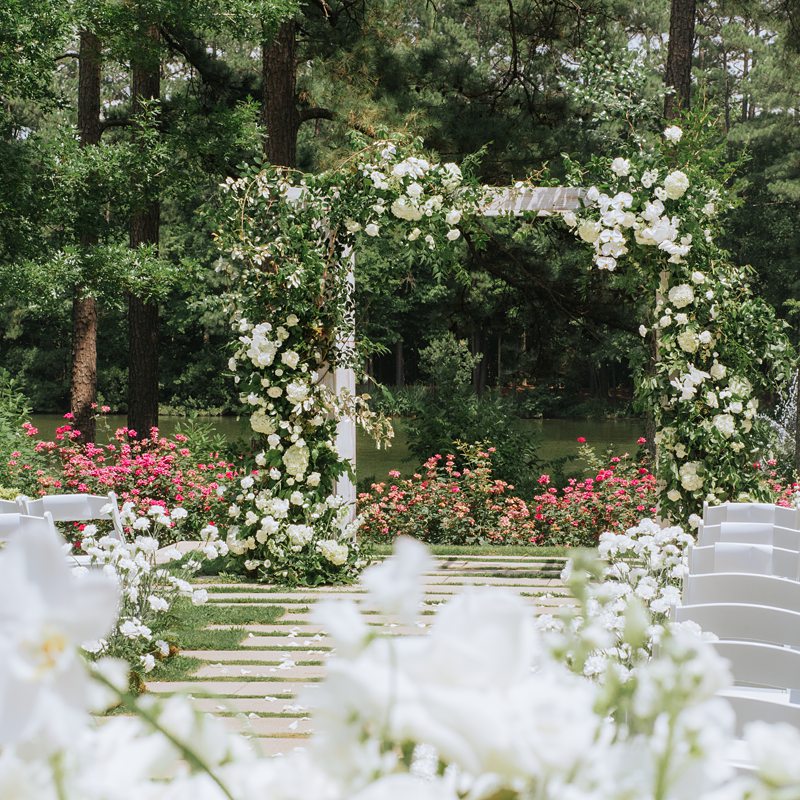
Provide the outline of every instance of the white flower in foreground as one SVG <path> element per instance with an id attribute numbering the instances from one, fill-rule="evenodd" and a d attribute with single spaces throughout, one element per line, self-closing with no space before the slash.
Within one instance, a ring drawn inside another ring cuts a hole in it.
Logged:
<path id="1" fill-rule="evenodd" d="M 666 128 L 663 133 L 664 136 L 667 141 L 673 144 L 677 143 L 681 140 L 683 133 L 681 128 L 673 125 Z"/>
<path id="2" fill-rule="evenodd" d="M 283 463 L 288 473 L 296 478 L 302 477 L 308 468 L 309 460 L 309 449 L 299 441 L 285 451 L 282 458 Z"/>
<path id="3" fill-rule="evenodd" d="M 374 602 L 384 613 L 401 617 L 404 621 L 413 622 L 417 616 L 423 596 L 420 580 L 423 574 L 433 568 L 434 562 L 426 547 L 416 540 L 406 537 L 400 537 L 395 544 L 393 557 L 386 559 L 383 563 L 371 566 L 363 573 L 362 582 Z"/>
<path id="4" fill-rule="evenodd" d="M 0 552 L 0 714 L 0 747 L 35 737 L 40 747 L 69 742 L 73 728 L 89 704 L 90 689 L 84 660 L 79 654 L 81 643 L 104 638 L 115 622 L 119 602 L 117 584 L 99 573 L 87 574 L 80 578 L 73 574 L 64 556 L 61 540 L 45 530 L 33 530 L 14 537 Z"/>
<path id="5" fill-rule="evenodd" d="M 664 190 L 668 198 L 673 200 L 678 199 L 685 193 L 689 186 L 688 176 L 679 169 L 668 174 L 664 181 Z"/>
<path id="6" fill-rule="evenodd" d="M 367 235 L 371 237 L 375 237 L 379 235 L 379 226 L 374 223 L 370 223 L 366 225 L 364 230 Z"/>
<path id="7" fill-rule="evenodd" d="M 460 236 L 460 230 L 456 228 L 452 228 L 454 229 L 450 229 L 446 235 L 447 241 L 453 241 L 457 240 Z"/>

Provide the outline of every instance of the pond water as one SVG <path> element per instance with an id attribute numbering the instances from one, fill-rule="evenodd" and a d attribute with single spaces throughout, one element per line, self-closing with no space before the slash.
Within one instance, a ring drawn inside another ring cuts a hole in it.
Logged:
<path id="1" fill-rule="evenodd" d="M 616 452 L 635 451 L 637 438 L 643 435 L 644 423 L 638 419 L 605 420 L 569 419 L 521 420 L 518 425 L 538 436 L 540 457 L 545 461 L 577 453 L 577 437 L 583 437 L 600 451 L 610 447 Z M 398 420 L 395 426 L 395 437 L 392 447 L 387 450 L 376 450 L 370 438 L 360 431 L 357 440 L 358 473 L 363 477 L 372 476 L 383 478 L 390 469 L 397 469 L 405 473 L 411 471 L 416 465 L 409 453 L 402 421 Z M 233 440 L 248 435 L 247 422 L 231 417 L 201 417 L 200 421 L 210 424 L 228 439 Z M 32 422 L 39 430 L 39 438 L 52 439 L 56 428 L 65 422 L 60 415 L 33 415 Z M 114 430 L 127 424 L 124 416 L 110 415 L 104 418 L 98 430 L 98 441 L 107 440 Z M 162 431 L 166 434 L 174 433 L 187 420 L 179 417 L 162 417 L 160 423 Z"/>

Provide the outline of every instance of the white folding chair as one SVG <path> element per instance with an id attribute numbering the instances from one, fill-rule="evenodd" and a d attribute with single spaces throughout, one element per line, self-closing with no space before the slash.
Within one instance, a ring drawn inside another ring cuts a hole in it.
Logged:
<path id="1" fill-rule="evenodd" d="M 784 690 L 792 690 L 800 687 L 800 651 L 775 645 L 751 642 L 731 641 L 720 641 L 712 643 L 717 652 L 729 662 L 735 684 L 756 687 Z"/>
<path id="2" fill-rule="evenodd" d="M 800 582 L 778 576 L 743 573 L 708 573 L 704 574 L 689 574 L 684 583 L 683 602 L 688 605 L 695 605 L 726 603 L 751 603 L 800 613 Z"/>
<path id="3" fill-rule="evenodd" d="M 712 545 L 693 547 L 689 549 L 689 574 L 698 574 L 718 572 L 735 573 L 746 573 L 778 576 L 797 580 L 800 563 L 800 555 L 797 551 L 763 545 L 739 543 L 718 542 Z"/>
<path id="4" fill-rule="evenodd" d="M 26 510 L 24 502 L 20 497 L 15 500 L 0 500 L 0 514 L 11 514 L 15 513 L 20 514 L 24 514 Z"/>
<path id="5" fill-rule="evenodd" d="M 749 523 L 723 522 L 718 524 L 705 526 L 701 528 L 698 540 L 698 546 L 707 546 L 720 542 L 758 544 L 778 547 L 791 550 L 800 550 L 800 531 L 783 526 L 766 523 Z"/>
<path id="6" fill-rule="evenodd" d="M 786 723 L 800 730 L 800 705 L 789 702 L 786 695 L 771 695 L 764 693 L 760 697 L 757 693 L 749 694 L 739 694 L 735 688 L 720 692 L 720 696 L 729 702 L 735 715 L 735 732 L 738 737 L 743 736 L 745 726 L 753 722 L 760 721 L 771 723 Z"/>
<path id="7" fill-rule="evenodd" d="M 768 523 L 796 529 L 800 529 L 800 509 L 786 507 L 763 503 L 728 503 L 716 506 L 710 506 L 704 502 L 703 513 L 703 526 L 715 525 L 725 522 L 760 523 Z"/>
<path id="8" fill-rule="evenodd" d="M 800 648 L 800 612 L 763 605 L 753 605 L 745 603 L 712 603 L 696 605 L 684 605 L 675 607 L 675 617 L 677 621 L 694 621 L 704 630 L 713 633 L 723 640 L 747 641 Z M 800 673 L 797 677 L 800 686 Z"/>
<path id="9" fill-rule="evenodd" d="M 55 522 L 71 522 L 78 521 L 87 522 L 98 520 L 111 522 L 113 530 L 111 535 L 125 542 L 125 535 L 119 512 L 117 497 L 113 491 L 106 496 L 100 496 L 85 494 L 48 495 L 34 500 L 26 500 L 26 506 L 27 514 L 35 516 L 42 516 L 46 511 L 51 514 Z"/>
<path id="10" fill-rule="evenodd" d="M 33 516 L 17 513 L 2 513 L 0 516 L 0 541 L 8 541 L 13 537 L 19 535 L 24 535 L 30 531 L 46 530 L 54 535 L 58 535 L 51 515 L 48 512 L 40 516 Z"/>

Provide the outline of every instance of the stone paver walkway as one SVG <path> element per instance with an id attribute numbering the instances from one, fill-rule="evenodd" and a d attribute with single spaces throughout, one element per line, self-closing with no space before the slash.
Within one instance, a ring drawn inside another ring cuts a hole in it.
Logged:
<path id="1" fill-rule="evenodd" d="M 311 609 L 318 599 L 334 596 L 349 596 L 361 605 L 369 622 L 388 634 L 403 635 L 424 633 L 432 620 L 437 606 L 469 586 L 500 586 L 517 591 L 529 600 L 536 614 L 572 602 L 559 578 L 565 560 L 560 558 L 484 556 L 438 557 L 435 570 L 425 576 L 426 595 L 416 626 L 406 626 L 367 607 L 365 593 L 357 586 L 286 590 L 261 585 L 202 582 L 209 593 L 209 602 L 223 606 L 278 605 L 287 611 L 274 625 L 245 625 L 246 636 L 238 649 L 218 651 L 184 651 L 184 655 L 197 658 L 202 662 L 189 681 L 149 682 L 148 689 L 153 693 L 188 692 L 193 696 L 198 709 L 222 715 L 233 729 L 256 738 L 265 754 L 286 753 L 302 745 L 311 733 L 311 721 L 297 699 L 299 694 L 313 687 L 325 674 L 325 661 L 334 652 L 327 642 L 324 630 L 311 621 Z"/>

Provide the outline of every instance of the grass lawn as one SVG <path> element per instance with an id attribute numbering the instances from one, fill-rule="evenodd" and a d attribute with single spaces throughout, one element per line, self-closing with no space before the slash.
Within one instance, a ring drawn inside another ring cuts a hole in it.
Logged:
<path id="1" fill-rule="evenodd" d="M 242 626 L 249 624 L 272 624 L 281 618 L 285 612 L 284 607 L 273 605 L 236 606 L 221 606 L 214 604 L 195 606 L 187 600 L 181 600 L 174 608 L 173 624 L 169 634 L 169 639 L 177 642 L 179 650 L 237 650 L 248 633 Z M 148 677 L 154 681 L 176 681 L 189 679 L 202 662 L 198 659 L 178 654 L 160 664 Z M 235 626 L 224 630 L 206 630 L 210 624 Z"/>

